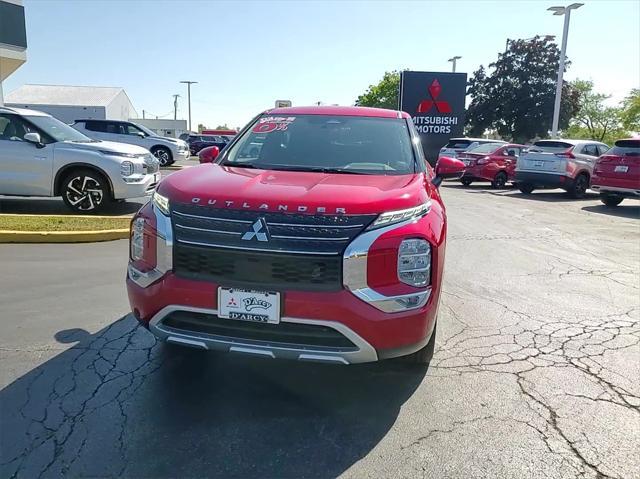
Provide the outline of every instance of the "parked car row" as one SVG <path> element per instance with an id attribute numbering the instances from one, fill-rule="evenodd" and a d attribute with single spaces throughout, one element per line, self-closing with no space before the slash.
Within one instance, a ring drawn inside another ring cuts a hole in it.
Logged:
<path id="1" fill-rule="evenodd" d="M 49 115 L 35 110 L 0 107 L 0 195 L 52 197 L 61 196 L 68 208 L 81 213 L 96 212 L 112 201 L 151 195 L 161 178 L 158 159 L 146 148 L 125 142 L 102 141 L 90 138 L 79 131 Z"/>
<path id="2" fill-rule="evenodd" d="M 140 146 L 150 151 L 158 160 L 161 166 L 168 166 L 180 159 L 186 159 L 190 157 L 189 145 L 183 140 L 159 136 L 147 128 L 134 122 L 109 120 L 85 119 L 78 119 L 71 126 L 90 138 L 98 140 L 118 142 Z"/>
<path id="3" fill-rule="evenodd" d="M 465 162 L 465 171 L 460 181 L 466 186 L 475 181 L 489 181 L 494 188 L 503 188 L 508 181 L 513 182 L 523 194 L 531 194 L 535 189 L 554 188 L 562 188 L 573 198 L 582 198 L 589 188 L 600 193 L 602 202 L 608 206 L 617 206 L 625 197 L 640 198 L 640 139 L 617 140 L 613 148 L 601 142 L 586 140 L 559 139 L 538 141 L 529 146 L 516 144 L 509 144 L 501 141 L 466 138 L 453 138 L 441 151 L 439 156 L 453 156 Z"/>

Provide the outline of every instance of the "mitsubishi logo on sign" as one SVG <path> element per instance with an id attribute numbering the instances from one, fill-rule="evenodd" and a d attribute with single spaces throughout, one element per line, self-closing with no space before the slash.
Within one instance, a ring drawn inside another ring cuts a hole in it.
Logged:
<path id="1" fill-rule="evenodd" d="M 265 242 L 269 241 L 267 224 L 264 218 L 260 218 L 252 224 L 250 231 L 245 232 L 241 239 L 244 240 L 251 240 L 255 238 L 258 241 Z"/>
<path id="2" fill-rule="evenodd" d="M 438 156 L 439 149 L 445 145 L 449 139 L 463 136 L 466 86 L 466 73 L 430 72 L 405 71 L 401 73 L 400 86 L 399 109 L 409 113 L 421 140 L 423 150 L 428 161 L 434 166 Z"/>
<path id="3" fill-rule="evenodd" d="M 438 80 L 434 79 L 428 89 L 428 92 L 431 98 L 431 99 L 420 102 L 417 109 L 418 113 L 425 113 L 429 112 L 434 105 L 438 113 L 448 114 L 451 113 L 451 108 L 450 104 L 446 101 L 438 101 L 437 99 L 440 95 L 442 88 Z"/>

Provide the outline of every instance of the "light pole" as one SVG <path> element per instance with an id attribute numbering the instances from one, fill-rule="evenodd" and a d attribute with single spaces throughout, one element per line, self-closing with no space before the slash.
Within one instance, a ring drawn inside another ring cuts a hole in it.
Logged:
<path id="1" fill-rule="evenodd" d="M 553 11 L 556 16 L 564 15 L 564 26 L 559 63 L 558 74 L 555 97 L 552 127 L 552 137 L 557 137 L 559 122 L 560 109 L 563 81 L 563 77 L 567 42 L 571 10 L 576 9 L 584 5 L 581 3 L 574 3 L 566 7 L 556 6 L 548 8 L 549 11 Z"/>
<path id="2" fill-rule="evenodd" d="M 174 99 L 174 120 L 177 120 L 177 113 L 178 103 L 178 99 L 180 96 L 179 94 L 175 94 L 173 95 Z"/>
<path id="3" fill-rule="evenodd" d="M 455 56 L 447 60 L 450 62 L 452 62 L 452 72 L 456 73 L 456 64 L 457 60 L 461 59 L 463 57 L 459 56 Z"/>
<path id="4" fill-rule="evenodd" d="M 190 93 L 190 89 L 192 84 L 196 84 L 199 82 L 195 81 L 180 81 L 180 83 L 182 83 L 187 84 L 188 90 L 188 128 L 190 132 L 192 131 L 191 126 L 191 106 Z"/>

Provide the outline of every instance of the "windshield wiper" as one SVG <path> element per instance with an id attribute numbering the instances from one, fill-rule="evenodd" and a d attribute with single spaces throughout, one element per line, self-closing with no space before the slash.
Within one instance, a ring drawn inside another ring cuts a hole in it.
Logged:
<path id="1" fill-rule="evenodd" d="M 267 169 L 262 166 L 247 162 L 241 162 L 227 161 L 223 163 L 219 166 L 227 166 L 238 167 L 254 169 Z"/>
<path id="2" fill-rule="evenodd" d="M 366 175 L 371 173 L 364 172 L 356 170 L 337 168 L 311 166 L 311 167 L 296 166 L 282 165 L 269 165 L 268 169 L 283 171 L 317 172 L 326 173 L 347 174 Z"/>

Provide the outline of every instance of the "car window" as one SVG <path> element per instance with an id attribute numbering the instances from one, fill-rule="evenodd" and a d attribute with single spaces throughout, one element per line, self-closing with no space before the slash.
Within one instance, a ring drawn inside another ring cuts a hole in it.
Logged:
<path id="1" fill-rule="evenodd" d="M 86 129 L 90 131 L 101 132 L 105 132 L 106 130 L 105 125 L 106 127 L 106 122 L 94 121 L 86 121 L 85 123 L 84 121 L 85 127 Z"/>
<path id="2" fill-rule="evenodd" d="M 454 149 L 466 149 L 471 143 L 471 141 L 467 140 L 451 140 L 446 144 L 445 148 Z"/>
<path id="3" fill-rule="evenodd" d="M 619 140 L 615 142 L 615 146 L 608 151 L 608 154 L 620 156 L 640 156 L 640 140 L 630 139 L 632 140 Z"/>
<path id="4" fill-rule="evenodd" d="M 556 153 L 564 151 L 570 149 L 574 146 L 570 143 L 560 141 L 548 140 L 536 141 L 533 146 L 528 151 L 535 152 L 541 152 Z"/>
<path id="5" fill-rule="evenodd" d="M 39 133 L 37 129 L 28 123 L 22 120 L 18 115 L 4 114 L 0 114 L 0 140 L 11 141 L 24 141 L 24 135 L 32 132 Z M 43 142 L 47 142 L 47 138 L 42 138 Z"/>
<path id="6" fill-rule="evenodd" d="M 144 132 L 143 131 L 132 124 L 122 124 L 123 130 L 123 134 L 135 136 L 139 136 L 141 132 L 142 133 L 144 134 Z"/>
<path id="7" fill-rule="evenodd" d="M 599 156 L 598 147 L 597 145 L 593 144 L 588 144 L 584 146 L 582 150 L 582 154 L 583 154 L 591 156 Z"/>
<path id="8" fill-rule="evenodd" d="M 610 148 L 606 145 L 598 145 L 599 156 L 600 155 L 602 155 L 606 153 Z"/>
<path id="9" fill-rule="evenodd" d="M 508 156 L 513 156 L 517 157 L 520 156 L 520 148 L 516 147 L 510 147 L 506 149 L 505 150 L 505 154 Z"/>
<path id="10" fill-rule="evenodd" d="M 500 143 L 482 143 L 475 147 L 467 149 L 468 154 L 469 153 L 490 154 L 496 151 L 504 145 Z"/>

